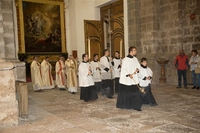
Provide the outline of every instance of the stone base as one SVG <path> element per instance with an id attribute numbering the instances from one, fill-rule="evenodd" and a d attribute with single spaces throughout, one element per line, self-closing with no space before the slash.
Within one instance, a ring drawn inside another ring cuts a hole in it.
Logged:
<path id="1" fill-rule="evenodd" d="M 6 127 L 8 126 L 17 125 L 18 123 L 18 104 L 16 98 L 16 92 L 15 81 L 15 77 L 14 72 L 15 66 L 13 63 L 9 62 L 0 62 L 0 99 L 0 128 Z"/>
<path id="2" fill-rule="evenodd" d="M 4 61 L 8 62 L 12 62 L 14 66 L 16 69 L 14 69 L 15 80 L 18 81 L 26 82 L 26 69 L 25 62 L 21 62 L 20 60 L 16 59 L 5 59 Z"/>
<path id="3" fill-rule="evenodd" d="M 165 85 L 166 83 L 166 78 L 163 79 L 159 78 L 159 84 L 161 85 Z"/>

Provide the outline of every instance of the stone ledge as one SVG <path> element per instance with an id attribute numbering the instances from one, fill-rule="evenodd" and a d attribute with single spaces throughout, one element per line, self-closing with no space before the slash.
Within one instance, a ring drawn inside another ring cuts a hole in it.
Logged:
<path id="1" fill-rule="evenodd" d="M 1 60 L 0 58 L 0 70 L 2 70 L 13 69 L 14 68 L 14 64 L 10 62 L 3 62 L 2 58 Z M 2 63 L 1 61 L 2 59 Z"/>

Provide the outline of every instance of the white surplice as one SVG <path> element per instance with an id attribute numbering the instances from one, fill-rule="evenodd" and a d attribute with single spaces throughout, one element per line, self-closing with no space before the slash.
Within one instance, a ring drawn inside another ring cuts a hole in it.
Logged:
<path id="1" fill-rule="evenodd" d="M 94 82 L 101 82 L 102 81 L 101 78 L 101 74 L 99 69 L 96 68 L 100 68 L 100 62 L 98 61 L 91 61 L 91 65 L 93 72 L 93 78 Z"/>
<path id="2" fill-rule="evenodd" d="M 55 66 L 56 72 L 56 84 L 58 87 L 59 88 L 65 88 L 66 82 L 65 71 L 64 67 L 65 68 L 64 62 L 60 60 L 56 62 L 56 68 Z"/>
<path id="3" fill-rule="evenodd" d="M 113 75 L 115 78 L 119 78 L 120 76 L 121 68 L 118 66 L 121 65 L 122 61 L 119 57 L 119 59 L 114 58 L 113 61 L 114 65 L 113 68 L 114 72 L 113 70 Z"/>
<path id="4" fill-rule="evenodd" d="M 43 90 L 43 82 L 42 77 L 41 66 L 39 62 L 34 60 L 33 61 L 31 64 L 31 75 L 32 83 L 34 91 Z"/>
<path id="5" fill-rule="evenodd" d="M 135 75 L 134 72 L 137 71 L 135 70 L 140 68 L 140 65 L 137 58 L 134 55 L 133 57 L 129 55 L 122 60 L 122 64 L 120 78 L 119 82 L 122 84 L 130 86 L 128 85 L 135 85 L 139 83 L 139 81 L 137 73 Z M 132 79 L 127 75 L 132 74 L 133 78 L 134 79 Z"/>
<path id="6" fill-rule="evenodd" d="M 51 72 L 52 70 L 52 66 L 48 61 L 44 60 L 43 61 L 41 64 L 42 76 L 44 87 L 44 89 L 51 89 L 55 87 L 53 79 Z"/>
<path id="7" fill-rule="evenodd" d="M 92 75 L 88 75 L 89 69 L 91 67 L 89 63 L 88 62 L 86 63 L 87 62 L 82 62 L 81 64 L 80 62 L 79 69 L 79 86 L 82 87 L 87 87 L 95 85 L 94 84 L 94 83 Z"/>
<path id="8" fill-rule="evenodd" d="M 149 85 L 150 84 L 152 79 L 148 80 L 142 80 L 146 77 L 150 77 L 148 76 L 152 77 L 153 76 L 153 72 L 152 71 L 149 67 L 145 68 L 144 68 L 141 66 L 139 70 L 138 76 L 139 78 L 139 84 L 141 87 L 145 87 Z"/>
<path id="9" fill-rule="evenodd" d="M 104 56 L 100 58 L 101 72 L 101 76 L 102 80 L 111 79 L 112 77 L 112 73 L 110 71 L 111 67 L 110 58 L 105 56 Z M 107 71 L 105 70 L 106 68 L 110 70 Z"/>

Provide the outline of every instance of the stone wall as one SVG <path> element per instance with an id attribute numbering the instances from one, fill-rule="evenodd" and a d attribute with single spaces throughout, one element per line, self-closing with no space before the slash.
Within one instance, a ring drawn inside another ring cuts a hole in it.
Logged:
<path id="1" fill-rule="evenodd" d="M 200 23 L 199 19 L 200 1 L 196 0 L 147 0 L 143 1 L 139 0 L 128 0 L 128 10 L 129 42 L 129 46 L 136 46 L 138 49 L 138 58 L 147 57 L 148 61 L 149 61 L 149 65 L 152 69 L 154 73 L 154 78 L 153 83 L 158 83 L 160 75 L 160 66 L 157 64 L 156 59 L 161 58 L 170 60 L 166 67 L 166 75 L 168 84 L 177 84 L 177 78 L 176 69 L 173 64 L 174 58 L 178 53 L 180 49 L 184 49 L 187 55 L 190 56 L 190 51 L 193 49 L 200 49 L 199 43 L 200 39 L 199 32 L 200 34 Z M 190 14 L 194 12 L 197 15 L 195 20 L 190 20 Z M 190 81 L 189 70 L 188 72 L 189 83 Z"/>

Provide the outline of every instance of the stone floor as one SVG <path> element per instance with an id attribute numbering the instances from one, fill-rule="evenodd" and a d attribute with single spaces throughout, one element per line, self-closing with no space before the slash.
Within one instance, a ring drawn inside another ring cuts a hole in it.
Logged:
<path id="1" fill-rule="evenodd" d="M 115 107 L 116 101 L 116 96 L 112 99 L 107 99 L 106 97 L 99 95 L 99 99 L 96 101 L 86 103 L 86 102 L 79 100 L 79 93 L 73 95 L 65 91 L 60 91 L 57 89 L 50 90 L 46 90 L 42 92 L 33 92 L 29 83 L 29 116 L 28 120 L 20 120 L 18 126 L 16 126 L 4 129 L 0 129 L 0 133 L 62 133 L 200 133 L 200 90 L 184 89 L 176 89 L 175 86 L 169 86 L 153 85 L 152 90 L 159 106 L 153 106 L 144 105 L 142 108 L 143 112 L 139 112 L 132 110 L 118 109 Z"/>

